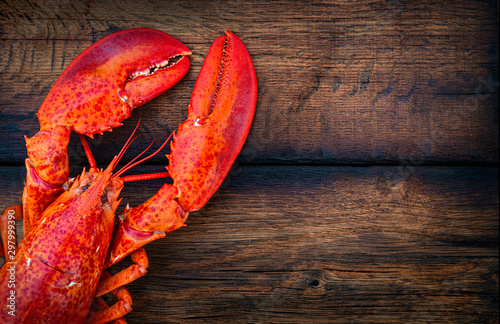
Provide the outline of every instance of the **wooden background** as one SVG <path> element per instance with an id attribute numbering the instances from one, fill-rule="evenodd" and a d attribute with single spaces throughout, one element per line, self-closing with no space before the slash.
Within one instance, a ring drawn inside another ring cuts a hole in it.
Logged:
<path id="1" fill-rule="evenodd" d="M 125 318 L 131 323 L 498 323 L 499 314 L 498 84 L 498 1 L 265 1 L 202 2 L 194 1 L 0 1 L 0 208 L 19 203 L 24 179 L 25 135 L 32 136 L 38 131 L 37 110 L 54 82 L 71 60 L 89 45 L 114 31 L 137 27 L 157 28 L 179 39 L 192 50 L 192 66 L 186 77 L 170 91 L 137 110 L 124 126 L 91 142 L 98 164 L 107 165 L 141 117 L 141 138 L 125 158 L 130 158 L 154 138 L 164 139 L 184 120 L 194 82 L 211 42 L 226 29 L 236 32 L 246 45 L 254 61 L 259 84 L 257 110 L 251 132 L 243 150 L 223 186 L 202 210 L 191 213 L 187 226 L 146 247 L 151 265 L 147 275 L 128 286 L 134 300 L 134 311 Z M 136 206 L 155 193 L 163 182 L 159 180 L 131 184 L 123 191 L 124 200 Z M 71 173 L 76 176 L 87 163 L 75 135 L 70 144 Z M 161 171 L 166 160 L 160 155 L 136 170 Z M 130 264 L 129 260 L 113 268 L 113 272 Z"/>

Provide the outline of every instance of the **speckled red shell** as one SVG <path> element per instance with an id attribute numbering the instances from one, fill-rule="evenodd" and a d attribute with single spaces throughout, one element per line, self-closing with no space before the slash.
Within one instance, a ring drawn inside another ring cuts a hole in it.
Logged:
<path id="1" fill-rule="evenodd" d="M 56 125 L 62 125 L 73 131 L 90 136 L 120 126 L 122 121 L 130 116 L 132 109 L 150 100 L 167 90 L 178 82 L 187 72 L 190 66 L 190 62 L 187 55 L 191 54 L 190 50 L 183 44 L 172 36 L 157 30 L 142 28 L 125 30 L 111 34 L 92 45 L 74 59 L 58 79 L 39 109 L 38 116 L 41 126 L 41 130 L 50 130 Z M 140 76 L 131 80 L 130 76 L 141 72 L 149 73 L 150 69 L 166 64 L 167 59 L 182 56 L 174 65 L 163 69 L 158 69 L 153 73 L 147 76 Z"/>

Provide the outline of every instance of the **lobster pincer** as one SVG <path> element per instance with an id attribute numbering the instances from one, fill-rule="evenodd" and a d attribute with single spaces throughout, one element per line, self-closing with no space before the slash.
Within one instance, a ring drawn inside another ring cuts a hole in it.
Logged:
<path id="1" fill-rule="evenodd" d="M 122 214 L 109 249 L 105 267 L 111 266 L 140 247 L 184 225 L 189 213 L 203 207 L 221 185 L 242 148 L 250 129 L 255 111 L 257 95 L 257 81 L 254 66 L 246 48 L 240 39 L 230 31 L 226 31 L 226 35 L 216 39 L 209 50 L 197 79 L 188 109 L 188 119 L 180 124 L 177 132 L 173 137 L 167 170 L 169 175 L 173 180 L 173 184 L 164 184 L 157 194 L 143 204 L 132 209 L 126 209 Z M 109 279 L 98 286 L 98 295 L 103 294 L 142 275 L 140 267 L 131 266 L 124 278 L 128 278 L 124 283 Z"/>
<path id="2" fill-rule="evenodd" d="M 69 166 L 67 150 L 71 131 L 91 137 L 122 125 L 122 121 L 130 117 L 132 110 L 161 94 L 177 83 L 189 71 L 190 61 L 188 57 L 191 53 L 187 47 L 172 36 L 156 30 L 141 28 L 117 32 L 93 44 L 74 59 L 58 79 L 42 104 L 37 115 L 41 127 L 39 132 L 31 138 L 26 138 L 28 157 L 25 164 L 28 170 L 27 181 L 23 196 L 23 210 L 25 231 L 29 230 L 32 223 L 63 190 L 62 185 L 69 177 Z"/>

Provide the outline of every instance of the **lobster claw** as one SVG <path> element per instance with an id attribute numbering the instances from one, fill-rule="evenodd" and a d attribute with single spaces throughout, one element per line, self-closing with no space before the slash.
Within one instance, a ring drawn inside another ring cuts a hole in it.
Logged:
<path id="1" fill-rule="evenodd" d="M 29 230 L 32 223 L 40 214 L 63 190 L 62 185 L 67 180 L 69 172 L 67 149 L 71 131 L 91 137 L 95 134 L 111 131 L 113 127 L 122 126 L 121 122 L 130 116 L 132 110 L 159 95 L 173 86 L 186 74 L 190 66 L 190 50 L 177 39 L 160 31 L 144 28 L 122 30 L 107 36 L 86 49 L 71 62 L 53 86 L 40 108 L 37 115 L 42 128 L 33 138 L 26 138 L 29 159 L 26 162 L 29 173 L 23 196 L 23 208 L 25 231 Z"/>
<path id="2" fill-rule="evenodd" d="M 200 209 L 212 196 L 220 186 L 242 148 L 251 127 L 256 104 L 257 92 L 257 83 L 255 71 L 252 61 L 248 52 L 242 41 L 233 33 L 226 31 L 226 36 L 220 36 L 212 45 L 205 60 L 195 85 L 189 107 L 187 120 L 181 124 L 172 144 L 169 159 L 168 171 L 180 193 L 178 200 L 182 208 L 186 211 L 192 211 Z"/>
<path id="3" fill-rule="evenodd" d="M 180 125 L 171 145 L 171 153 L 167 156 L 169 160 L 168 172 L 173 181 L 173 185 L 165 184 L 158 193 L 143 204 L 123 213 L 110 247 L 105 267 L 112 265 L 136 249 L 153 240 L 165 236 L 164 232 L 169 232 L 183 226 L 189 212 L 200 209 L 218 189 L 231 168 L 244 143 L 249 132 L 255 111 L 257 94 L 257 81 L 254 67 L 248 51 L 241 40 L 233 33 L 226 31 L 226 35 L 216 39 L 209 51 L 197 79 L 190 102 L 187 120 Z"/>
<path id="4" fill-rule="evenodd" d="M 75 58 L 58 79 L 39 109 L 38 114 L 42 130 L 53 129 L 54 125 L 63 125 L 71 130 L 91 137 L 95 134 L 110 130 L 114 127 L 121 126 L 121 122 L 130 116 L 132 109 L 156 97 L 176 84 L 187 72 L 191 64 L 188 57 L 191 53 L 187 47 L 175 38 L 160 31 L 144 28 L 121 30 L 105 37 L 88 48 Z"/>

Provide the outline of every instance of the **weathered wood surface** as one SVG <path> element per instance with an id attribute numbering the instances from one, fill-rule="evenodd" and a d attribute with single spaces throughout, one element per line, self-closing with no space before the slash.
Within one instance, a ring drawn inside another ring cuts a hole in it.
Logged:
<path id="1" fill-rule="evenodd" d="M 226 29 L 235 32 L 245 43 L 253 58 L 259 83 L 257 111 L 249 138 L 226 183 L 202 210 L 191 214 L 187 226 L 146 247 L 152 264 L 147 275 L 128 286 L 134 300 L 134 311 L 126 317 L 129 323 L 200 323 L 209 322 L 266 323 L 337 322 L 404 323 L 498 323 L 498 281 L 498 3 L 493 1 L 400 1 L 263 2 L 249 1 L 221 2 L 191 1 L 0 1 L 0 209 L 19 202 L 24 179 L 23 162 L 26 155 L 23 135 L 33 136 L 38 129 L 37 111 L 48 91 L 70 61 L 93 42 L 117 30 L 138 27 L 156 28 L 177 37 L 192 50 L 192 68 L 185 78 L 167 93 L 138 109 L 125 125 L 90 142 L 99 164 L 107 165 L 141 117 L 140 138 L 124 159 L 132 157 L 154 138 L 164 139 L 184 120 L 193 85 L 211 42 Z M 136 206 L 154 194 L 161 184 L 159 180 L 146 183 L 132 183 L 123 191 L 124 200 Z M 87 163 L 75 135 L 70 144 L 71 173 L 76 176 Z M 161 170 L 166 160 L 160 155 L 136 170 Z"/>
<path id="2" fill-rule="evenodd" d="M 311 2 L 234 2 L 86 1 L 51 1 L 6 1 L 1 3 L 0 68 L 1 137 L 13 145 L 1 148 L 1 162 L 17 163 L 25 157 L 23 135 L 32 136 L 38 129 L 36 111 L 56 79 L 75 56 L 92 43 L 116 30 L 134 27 L 153 27 L 169 33 L 183 42 L 192 50 L 192 68 L 184 80 L 167 94 L 140 108 L 128 125 L 102 139 L 103 164 L 108 162 L 140 115 L 147 138 L 166 138 L 186 117 L 186 110 L 194 82 L 211 42 L 227 28 L 242 37 L 254 61 L 259 82 L 258 109 L 252 131 L 240 159 L 250 163 L 352 163 L 397 163 L 410 160 L 420 164 L 446 163 L 452 161 L 471 163 L 498 162 L 498 9 L 495 1 L 422 2 L 366 1 L 319 3 Z"/>
<path id="3" fill-rule="evenodd" d="M 188 225 L 147 246 L 151 266 L 146 276 L 128 286 L 134 300 L 134 311 L 126 317 L 130 323 L 194 323 L 205 322 L 274 323 L 332 322 L 367 323 L 497 323 L 498 312 L 498 169 L 474 167 L 320 167 L 244 166 L 239 169 L 202 210 L 191 214 Z M 22 186 L 20 179 L 24 172 L 21 167 L 5 167 L 0 169 L 0 186 L 7 189 L 4 202 L 15 203 Z M 140 183 L 131 183 L 123 192 L 124 200 L 136 206 L 154 193 L 161 183 L 144 188 Z M 112 271 L 129 265 L 126 261 Z"/>

